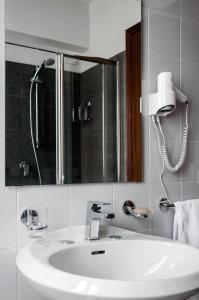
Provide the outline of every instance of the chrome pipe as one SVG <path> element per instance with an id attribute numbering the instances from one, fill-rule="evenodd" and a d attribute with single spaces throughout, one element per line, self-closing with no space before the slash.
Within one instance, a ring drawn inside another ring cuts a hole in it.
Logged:
<path id="1" fill-rule="evenodd" d="M 64 58 L 63 54 L 58 54 L 56 57 L 56 62 L 57 66 L 56 71 L 56 183 L 59 184 L 64 184 L 65 182 L 65 166 L 64 168 L 65 162 L 64 155 L 65 151 L 64 134 L 64 98 L 63 87 L 64 65 Z"/>
<path id="2" fill-rule="evenodd" d="M 116 66 L 116 131 L 117 155 L 117 178 L 118 182 L 120 181 L 121 177 L 121 95 L 120 76 L 120 63 L 121 62 L 117 61 Z"/>
<path id="3" fill-rule="evenodd" d="M 171 202 L 166 198 L 162 198 L 160 201 L 159 206 L 160 210 L 165 211 L 163 212 L 167 212 L 170 208 L 175 208 L 175 204 Z"/>

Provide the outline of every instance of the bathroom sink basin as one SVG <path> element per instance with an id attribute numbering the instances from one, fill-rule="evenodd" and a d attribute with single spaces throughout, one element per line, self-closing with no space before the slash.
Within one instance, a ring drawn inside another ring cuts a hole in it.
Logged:
<path id="1" fill-rule="evenodd" d="M 138 234 L 133 232 L 114 227 L 104 227 L 99 241 L 88 241 L 84 240 L 84 236 L 85 226 L 68 228 L 49 233 L 45 237 L 35 240 L 26 246 L 17 256 L 17 265 L 22 274 L 43 294 L 48 298 L 56 300 L 101 299 L 105 300 L 118 299 L 164 299 L 183 300 L 197 292 L 199 285 L 199 250 L 189 246 L 161 238 Z"/>

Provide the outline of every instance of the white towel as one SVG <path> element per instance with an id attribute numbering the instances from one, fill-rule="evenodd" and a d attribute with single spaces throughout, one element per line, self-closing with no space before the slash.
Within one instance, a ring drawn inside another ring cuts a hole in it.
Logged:
<path id="1" fill-rule="evenodd" d="M 199 199 L 191 199 L 193 200 L 188 200 L 175 203 L 175 212 L 174 221 L 173 234 L 173 238 L 174 240 L 178 240 L 182 242 L 187 243 L 195 247 L 199 248 Z"/>

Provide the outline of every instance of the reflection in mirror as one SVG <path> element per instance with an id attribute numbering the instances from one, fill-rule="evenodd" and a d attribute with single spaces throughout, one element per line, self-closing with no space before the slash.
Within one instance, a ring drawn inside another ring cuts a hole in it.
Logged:
<path id="1" fill-rule="evenodd" d="M 65 170 L 66 178 L 71 182 L 110 182 L 117 181 L 118 172 L 117 167 L 117 137 L 116 123 L 117 113 L 117 79 L 117 65 L 114 60 L 110 60 L 105 64 L 96 64 L 83 61 L 74 60 L 72 61 L 66 58 L 64 63 L 71 68 L 70 72 L 66 72 L 64 81 L 65 109 L 65 127 L 67 130 L 65 142 Z M 75 73 L 73 70 L 75 65 Z M 67 145 L 71 145 L 69 148 Z"/>
<path id="2" fill-rule="evenodd" d="M 140 125 L 139 102 L 141 86 L 141 42 L 140 38 L 141 34 L 141 1 L 133 0 L 95 0 L 91 1 L 75 0 L 56 1 L 48 0 L 37 0 L 33 3 L 29 0 L 6 0 L 6 185 L 21 185 L 87 183 L 140 181 L 142 179 L 141 160 L 141 130 Z M 47 7 L 45 11 L 42 2 L 46 2 Z M 23 18 L 21 8 L 23 6 Z M 37 15 L 37 21 L 33 16 Z"/>

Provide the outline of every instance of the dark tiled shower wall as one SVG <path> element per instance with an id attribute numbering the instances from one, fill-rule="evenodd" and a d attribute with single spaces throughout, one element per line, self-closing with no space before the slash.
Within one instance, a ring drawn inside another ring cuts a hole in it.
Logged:
<path id="1" fill-rule="evenodd" d="M 82 180 L 84 182 L 99 182 L 103 181 L 102 174 L 102 112 L 101 108 L 102 98 L 101 96 L 102 92 L 102 79 L 101 65 L 97 65 L 81 74 L 80 88 L 81 102 L 82 104 L 88 101 L 91 101 L 90 121 L 82 122 L 81 127 L 81 152 L 82 162 L 81 166 Z"/>
<path id="2" fill-rule="evenodd" d="M 66 71 L 64 75 L 65 115 L 65 168 L 66 178 L 65 183 L 98 182 L 110 182 L 117 181 L 116 126 L 116 102 L 115 67 L 111 66 L 105 66 L 106 90 L 105 96 L 106 116 L 106 176 L 103 178 L 102 156 L 102 66 L 98 65 L 80 74 Z M 36 164 L 31 142 L 30 128 L 29 105 L 30 81 L 35 71 L 35 66 L 6 61 L 6 185 L 35 185 L 39 184 Z M 56 111 L 55 98 L 55 70 L 47 68 L 43 70 L 39 76 L 42 82 L 39 86 L 39 122 L 40 146 L 37 151 L 42 180 L 42 184 L 56 184 L 56 128 L 55 115 Z M 88 101 L 91 101 L 90 121 L 82 122 L 72 122 L 72 107 L 77 112 L 79 105 Z M 22 161 L 26 161 L 30 166 L 30 173 L 28 177 L 24 177 L 22 170 L 18 167 Z M 123 82 L 125 71 L 124 66 L 125 56 L 123 52 L 114 58 L 121 61 L 121 82 Z M 33 90 L 33 129 L 35 133 L 35 90 Z M 125 97 L 125 89 L 121 84 L 122 104 Z"/>
<path id="3" fill-rule="evenodd" d="M 35 66 L 7 61 L 6 64 L 6 185 L 27 185 L 38 184 L 38 175 L 33 151 L 31 141 L 30 129 L 29 106 L 30 81 L 35 71 Z M 40 78 L 42 82 L 39 86 L 39 132 L 41 145 L 37 151 L 41 174 L 43 184 L 51 184 L 55 183 L 55 98 L 55 72 L 51 69 L 45 69 L 41 74 Z M 19 166 L 22 161 L 26 161 L 30 166 L 30 175 L 24 178 L 22 170 L 20 170 Z M 35 115 L 34 111 L 35 107 L 35 101 L 33 100 L 33 130 L 35 129 Z M 35 89 L 33 89 L 33 99 L 35 98 Z"/>
<path id="4" fill-rule="evenodd" d="M 79 73 L 69 72 L 65 72 L 64 77 L 64 99 L 65 103 L 64 107 L 65 111 L 64 113 L 65 117 L 65 179 L 66 177 L 65 183 L 81 183 L 81 146 L 80 142 L 81 138 L 80 123 L 78 122 L 72 122 L 72 109 L 75 108 L 76 113 L 80 103 L 80 79 L 81 75 Z"/>
<path id="5" fill-rule="evenodd" d="M 115 66 L 107 65 L 105 67 L 105 101 L 106 115 L 105 119 L 106 129 L 106 142 L 105 153 L 106 157 L 105 178 L 103 175 L 103 162 L 102 129 L 102 65 L 97 65 L 81 74 L 80 87 L 80 92 L 81 104 L 87 101 L 91 101 L 91 120 L 88 122 L 81 123 L 81 151 L 82 163 L 81 168 L 82 178 L 82 182 L 117 182 L 117 164 L 116 141 L 116 70 Z M 121 94 L 121 101 L 122 119 L 123 119 L 126 107 L 125 104 L 125 76 L 125 51 L 111 58 L 120 62 Z M 126 124 L 122 124 L 122 140 L 121 147 L 123 152 L 121 156 L 121 171 L 122 179 L 125 178 L 125 148 L 124 144 L 126 131 Z"/>
<path id="6" fill-rule="evenodd" d="M 6 64 L 6 185 L 35 185 L 39 184 L 37 171 L 34 154 L 31 143 L 30 126 L 29 99 L 31 79 L 35 71 L 35 66 L 7 61 Z M 39 126 L 40 146 L 37 152 L 42 180 L 42 184 L 56 184 L 56 113 L 55 94 L 55 70 L 47 68 L 43 70 L 39 77 L 42 82 L 39 86 Z M 78 123 L 75 127 L 71 124 L 71 113 L 72 99 L 75 103 L 79 101 L 79 88 L 72 90 L 72 86 L 71 82 L 73 81 L 73 85 L 79 86 L 79 74 L 69 72 L 65 72 L 64 77 L 65 101 L 65 121 L 66 139 L 65 143 L 66 147 L 65 164 L 67 183 L 72 182 L 80 182 L 81 170 L 80 166 L 81 158 L 80 149 L 78 145 L 80 138 L 80 127 Z M 24 177 L 22 171 L 19 166 L 22 161 L 26 161 L 30 166 L 30 176 Z M 33 111 L 33 130 L 35 133 L 35 89 L 33 89 L 32 105 Z"/>

